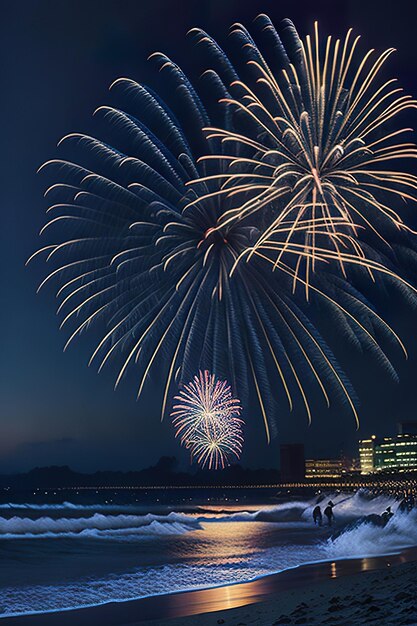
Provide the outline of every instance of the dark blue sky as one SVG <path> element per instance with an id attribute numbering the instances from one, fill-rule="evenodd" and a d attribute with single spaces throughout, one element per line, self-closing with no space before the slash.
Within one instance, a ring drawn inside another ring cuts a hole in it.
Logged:
<path id="1" fill-rule="evenodd" d="M 35 173 L 39 165 L 56 154 L 56 141 L 69 131 L 95 132 L 91 112 L 109 100 L 107 86 L 120 75 L 156 85 L 154 70 L 145 60 L 152 51 L 163 50 L 181 64 L 192 69 L 191 48 L 184 35 L 190 27 L 198 25 L 222 39 L 231 23 L 238 20 L 248 24 L 260 11 L 268 13 L 277 25 L 283 17 L 291 17 L 304 35 L 317 17 L 323 31 L 342 35 L 350 25 L 366 39 L 367 45 L 378 49 L 394 46 L 399 50 L 390 68 L 408 92 L 417 97 L 417 41 L 414 2 L 377 3 L 365 1 L 252 1 L 218 0 L 210 2 L 146 0 L 138 1 L 48 1 L 3 2 L 0 39 L 2 64 L 1 99 L 2 170 L 1 199 L 2 213 L 1 340 L 0 471 L 27 469 L 37 464 L 68 464 L 78 469 L 135 469 L 154 463 L 162 454 L 176 454 L 185 465 L 188 456 L 179 450 L 168 422 L 160 424 L 157 381 L 152 384 L 139 404 L 135 400 L 134 386 L 127 384 L 113 392 L 114 373 L 109 371 L 99 375 L 86 367 L 90 344 L 80 341 L 63 355 L 64 335 L 59 332 L 51 292 L 36 296 L 34 291 L 44 272 L 40 263 L 25 270 L 24 261 L 39 245 L 37 234 L 44 221 L 45 202 L 42 196 L 47 181 Z M 417 378 L 417 356 L 414 316 L 392 301 L 385 306 L 388 319 L 401 329 L 411 351 L 408 363 L 398 362 L 402 383 L 398 388 L 388 383 L 378 370 L 370 370 L 364 359 L 351 357 L 350 373 L 362 400 L 360 434 L 393 432 L 397 419 L 415 419 L 415 382 Z M 354 451 L 358 435 L 350 418 L 320 407 L 309 430 L 302 412 L 281 416 L 281 440 L 306 440 L 308 454 L 333 454 L 343 448 Z M 260 417 L 249 409 L 246 414 L 248 440 L 242 462 L 252 466 L 277 465 L 278 439 L 267 449 Z"/>

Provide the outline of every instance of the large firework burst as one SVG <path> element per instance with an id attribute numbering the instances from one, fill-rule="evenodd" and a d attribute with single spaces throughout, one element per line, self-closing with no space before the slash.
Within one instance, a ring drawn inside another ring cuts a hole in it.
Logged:
<path id="1" fill-rule="evenodd" d="M 337 263 L 346 277 L 346 265 L 360 265 L 372 276 L 375 271 L 397 276 L 397 268 L 392 269 L 383 257 L 392 251 L 392 243 L 411 230 L 392 203 L 397 199 L 403 209 L 407 200 L 416 202 L 417 176 L 394 168 L 396 162 L 417 157 L 415 143 L 402 141 L 402 136 L 413 129 L 391 125 L 402 112 L 417 107 L 416 101 L 404 94 L 394 79 L 381 78 L 383 66 L 394 50 L 389 48 L 378 56 L 373 49 L 363 54 L 358 53 L 359 36 L 353 38 L 351 28 L 343 40 L 329 38 L 321 43 L 316 22 L 313 37 L 300 38 L 292 22 L 284 20 L 281 38 L 267 16 L 261 14 L 256 21 L 265 44 L 259 47 L 243 25 L 234 24 L 230 37 L 239 48 L 236 68 L 213 39 L 198 29 L 191 31 L 200 46 L 209 49 L 211 69 L 207 77 L 215 82 L 222 102 L 233 110 L 234 128 L 205 128 L 209 138 L 220 138 L 223 145 L 241 146 L 244 153 L 240 158 L 222 153 L 217 157 L 228 164 L 228 171 L 217 173 L 218 189 L 211 193 L 234 198 L 234 205 L 219 218 L 222 225 L 261 214 L 264 226 L 255 245 L 242 255 L 261 253 L 276 267 L 286 259 L 294 260 L 294 281 L 301 275 L 307 297 L 311 274 L 324 259 Z M 375 250 L 382 251 L 382 257 L 375 255 Z"/>
<path id="2" fill-rule="evenodd" d="M 370 350 L 395 379 L 396 373 L 380 342 L 382 337 L 404 346 L 362 292 L 331 267 L 328 244 L 314 254 L 328 269 L 315 273 L 314 284 L 299 272 L 300 261 L 313 256 L 304 243 L 298 247 L 283 242 L 295 259 L 290 263 L 280 261 L 277 272 L 269 272 L 271 259 L 262 237 L 270 227 L 275 207 L 235 216 L 235 198 L 243 191 L 234 177 L 230 179 L 235 188 L 218 189 L 219 176 L 229 176 L 233 163 L 252 165 L 251 147 L 244 141 L 227 141 L 215 131 L 206 140 L 202 128 L 216 124 L 236 136 L 236 121 L 229 108 L 215 107 L 212 115 L 182 70 L 162 54 L 153 55 L 164 77 L 169 104 L 150 89 L 129 79 L 119 79 L 111 86 L 122 97 L 123 107 L 101 106 L 96 113 L 104 123 L 104 139 L 73 133 L 59 142 L 70 157 L 47 162 L 41 170 L 52 173 L 54 181 L 45 194 L 51 202 L 48 224 L 42 229 L 53 241 L 35 254 L 43 254 L 51 268 L 41 286 L 56 283 L 62 326 L 70 329 L 66 346 L 92 326 L 101 334 L 90 361 L 100 368 L 114 360 L 118 365 L 117 385 L 129 370 L 137 372 L 139 396 L 152 371 L 157 371 L 163 382 L 162 415 L 173 389 L 191 379 L 197 368 L 206 369 L 231 382 L 232 389 L 245 401 L 253 389 L 258 400 L 268 438 L 277 418 L 282 397 L 291 410 L 295 401 L 300 398 L 311 419 L 310 397 L 318 391 L 329 406 L 331 397 L 341 400 L 357 417 L 355 393 L 312 318 L 310 305 L 302 294 L 294 293 L 294 282 L 301 282 L 320 304 L 323 318 L 342 331 L 342 335 L 362 350 Z M 306 237 L 307 223 L 290 213 L 281 228 Z M 207 75 L 216 89 L 202 90 L 208 103 L 222 93 L 221 81 L 213 71 Z M 239 173 L 239 180 L 248 175 L 248 194 L 253 193 L 253 170 Z M 367 270 L 382 267 L 388 275 L 395 272 L 367 257 Z M 248 263 L 238 263 L 240 258 L 256 249 Z"/>
<path id="3" fill-rule="evenodd" d="M 227 382 L 218 380 L 206 370 L 197 374 L 190 383 L 186 383 L 175 398 L 171 416 L 176 432 L 176 436 L 180 438 L 181 444 L 190 451 L 192 460 L 194 459 L 203 467 L 214 469 L 223 468 L 230 464 L 231 460 L 238 460 L 241 454 L 243 442 L 243 435 L 242 431 L 243 421 L 240 417 L 241 410 L 240 401 L 233 396 L 231 388 Z"/>

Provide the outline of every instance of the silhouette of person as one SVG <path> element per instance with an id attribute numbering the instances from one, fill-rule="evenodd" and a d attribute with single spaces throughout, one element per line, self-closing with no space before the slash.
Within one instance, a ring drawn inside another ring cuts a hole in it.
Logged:
<path id="1" fill-rule="evenodd" d="M 324 511 L 324 513 L 327 518 L 328 522 L 328 526 L 331 526 L 334 519 L 333 509 L 334 505 L 331 500 L 329 502 Z"/>
<path id="2" fill-rule="evenodd" d="M 313 520 L 315 525 L 321 526 L 322 524 L 322 516 L 321 509 L 319 505 L 318 505 L 314 508 L 313 513 Z"/>

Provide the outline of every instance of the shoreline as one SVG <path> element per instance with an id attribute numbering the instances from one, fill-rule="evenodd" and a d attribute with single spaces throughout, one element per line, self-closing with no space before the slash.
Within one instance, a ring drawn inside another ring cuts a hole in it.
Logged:
<path id="1" fill-rule="evenodd" d="M 238 607 L 186 617 L 147 621 L 129 622 L 129 626 L 197 626 L 214 626 L 221 623 L 227 626 L 292 626 L 298 624 L 308 624 L 312 626 L 362 626 L 366 625 L 385 626 L 417 626 L 417 561 L 411 561 L 383 569 L 369 570 L 365 577 L 357 573 L 304 585 L 272 594 L 258 602 Z"/>
<path id="2" fill-rule="evenodd" d="M 265 575 L 249 581 L 207 588 L 181 591 L 127 600 L 117 601 L 111 600 L 106 603 L 78 608 L 72 608 L 40 613 L 28 613 L 19 615 L 0 617 L 0 626 L 89 626 L 96 624 L 103 626 L 112 626 L 132 624 L 174 624 L 177 618 L 181 618 L 181 623 L 189 617 L 198 615 L 200 620 L 202 616 L 245 607 L 252 609 L 247 605 L 265 604 L 289 593 L 310 585 L 316 588 L 328 582 L 348 578 L 358 579 L 361 573 L 382 571 L 417 561 L 417 546 L 392 555 L 365 557 L 357 557 L 350 559 L 330 560 L 304 564 L 276 573 Z"/>

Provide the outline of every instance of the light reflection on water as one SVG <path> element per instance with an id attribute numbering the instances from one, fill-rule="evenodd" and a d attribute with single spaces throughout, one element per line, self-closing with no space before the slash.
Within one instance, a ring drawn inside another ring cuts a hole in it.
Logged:
<path id="1" fill-rule="evenodd" d="M 377 557 L 353 559 L 345 561 L 329 561 L 321 563 L 307 565 L 303 567 L 285 571 L 279 575 L 267 576 L 250 582 L 228 586 L 198 591 L 187 594 L 181 594 L 164 597 L 160 605 L 160 617 L 177 617 L 240 607 L 258 602 L 275 596 L 279 592 L 325 581 L 329 579 L 362 572 L 371 571 L 417 559 L 417 550 L 410 550 L 401 555 L 397 555 L 389 557 Z"/>
<path id="2" fill-rule="evenodd" d="M 29 539 L 14 541 L 0 541 L 2 560 L 0 575 L 0 588 L 4 613 L 44 610 L 94 604 L 115 599 L 124 600 L 187 589 L 194 589 L 242 582 L 310 560 L 312 555 L 324 556 L 320 548 L 312 545 L 312 529 L 298 528 L 289 529 L 287 524 L 250 521 L 226 522 L 204 521 L 198 530 L 192 530 L 180 535 L 163 535 L 122 542 L 109 539 L 74 538 Z M 204 603 L 224 602 L 231 607 L 242 603 L 246 592 L 227 589 L 222 591 L 214 590 L 205 598 Z M 253 588 L 245 602 L 254 594 Z"/>
<path id="3" fill-rule="evenodd" d="M 340 556 L 347 556 L 354 540 L 357 549 L 359 535 L 366 545 L 385 545 L 392 540 L 388 530 L 367 526 L 357 532 L 354 528 L 351 540 L 342 542 L 338 553 L 329 551 L 326 541 L 333 529 L 314 527 L 311 520 L 311 501 L 277 503 L 266 506 L 235 503 L 202 504 L 180 512 L 180 506 L 173 515 L 167 507 L 154 507 L 151 513 L 142 507 L 137 511 L 131 507 L 94 511 L 94 507 L 4 511 L 0 512 L 0 583 L 1 605 L 5 613 L 84 606 L 112 600 L 122 600 L 218 585 L 229 585 L 186 594 L 186 603 L 198 612 L 242 605 L 251 602 L 273 591 L 277 584 L 270 578 L 259 577 L 286 569 L 280 581 L 281 588 L 287 579 L 298 585 L 308 574 L 308 582 L 320 580 L 323 575 L 333 578 L 350 571 L 370 571 L 379 560 L 371 557 L 350 563 L 334 560 Z M 339 494 L 340 503 L 336 520 L 340 524 L 352 521 L 352 516 L 384 509 L 388 503 Z M 184 601 L 172 596 L 159 599 L 173 614 L 184 615 Z M 410 536 L 410 521 L 395 515 L 394 522 L 405 525 L 403 535 L 396 531 L 395 537 Z M 329 559 L 326 564 L 288 571 L 304 563 Z M 41 538 L 33 536 L 31 520 L 36 522 L 35 527 L 47 534 Z M 6 538 L 9 531 L 20 534 L 17 539 Z M 369 532 L 376 533 L 378 539 L 368 538 Z M 54 531 L 57 521 L 61 530 L 59 535 Z M 74 532 L 80 526 L 86 530 Z"/>

